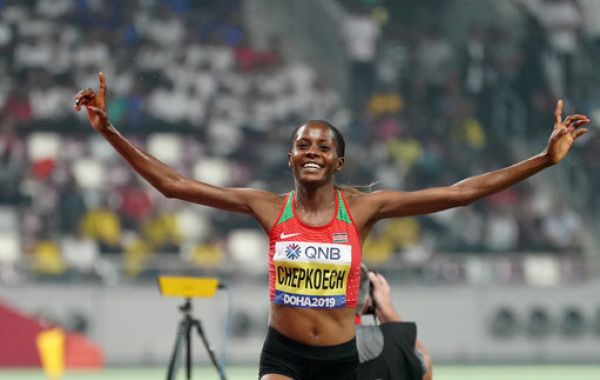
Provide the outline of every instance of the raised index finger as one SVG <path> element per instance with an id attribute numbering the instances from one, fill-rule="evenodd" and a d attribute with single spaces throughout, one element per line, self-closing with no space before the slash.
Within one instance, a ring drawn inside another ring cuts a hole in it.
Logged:
<path id="1" fill-rule="evenodd" d="M 103 108 L 105 104 L 106 90 L 106 81 L 105 76 L 103 72 L 100 72 L 98 76 L 99 82 L 99 87 L 98 96 L 100 100 L 102 106 Z"/>
<path id="2" fill-rule="evenodd" d="M 555 110 L 555 114 L 554 112 L 555 118 L 555 122 L 554 129 L 559 128 L 562 124 L 562 111 L 563 103 L 562 99 L 559 99 L 556 105 Z"/>

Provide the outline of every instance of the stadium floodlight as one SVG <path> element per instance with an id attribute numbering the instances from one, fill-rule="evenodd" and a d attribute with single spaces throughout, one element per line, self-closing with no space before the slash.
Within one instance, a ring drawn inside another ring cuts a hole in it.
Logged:
<path id="1" fill-rule="evenodd" d="M 181 297 L 185 298 L 184 304 L 178 307 L 183 314 L 183 318 L 178 325 L 176 338 L 168 368 L 167 376 L 167 380 L 175 380 L 175 372 L 180 352 L 181 345 L 184 345 L 186 350 L 185 357 L 186 379 L 191 380 L 192 357 L 191 332 L 194 327 L 199 335 L 212 363 L 219 374 L 221 380 L 227 380 L 223 369 L 216 359 L 216 357 L 204 333 L 203 327 L 199 320 L 192 317 L 191 312 L 192 308 L 191 299 L 197 297 L 210 298 L 215 296 L 217 290 L 225 287 L 215 278 L 180 277 L 172 276 L 158 276 L 157 282 L 161 295 L 167 297 Z"/>

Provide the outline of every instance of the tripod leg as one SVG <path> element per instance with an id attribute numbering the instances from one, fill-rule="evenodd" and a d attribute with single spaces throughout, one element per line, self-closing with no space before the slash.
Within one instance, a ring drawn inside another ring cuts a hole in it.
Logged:
<path id="1" fill-rule="evenodd" d="M 191 340 L 191 333 L 192 325 L 191 321 L 188 316 L 187 318 L 186 316 L 187 323 L 186 336 L 186 378 L 187 380 L 191 380 L 191 365 L 192 361 L 191 359 L 192 355 Z"/>
<path id="2" fill-rule="evenodd" d="M 208 353 L 210 359 L 213 364 L 217 370 L 219 374 L 221 380 L 226 380 L 226 377 L 224 371 L 216 359 L 216 357 L 205 335 L 202 327 L 199 321 L 194 319 L 191 323 L 195 326 L 200 337 Z"/>
<path id="3" fill-rule="evenodd" d="M 179 355 L 182 339 L 187 339 L 189 336 L 190 327 L 189 321 L 183 320 L 178 326 L 175 343 L 172 353 L 168 368 L 167 380 L 175 380 L 175 370 L 177 363 Z"/>

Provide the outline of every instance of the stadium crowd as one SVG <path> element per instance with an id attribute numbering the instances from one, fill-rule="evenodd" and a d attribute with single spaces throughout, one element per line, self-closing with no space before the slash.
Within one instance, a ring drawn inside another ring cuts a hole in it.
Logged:
<path id="1" fill-rule="evenodd" d="M 433 22 L 437 12 L 431 2 L 376 2 L 377 6 L 343 2 L 354 15 L 340 32 L 350 37 L 365 28 L 373 31 L 368 41 L 374 54 L 353 58 L 351 83 L 357 91 L 345 97 L 311 66 L 287 58 L 285 41 L 273 37 L 268 49 L 253 48 L 239 1 L 144 0 L 121 2 L 85 0 L 0 1 L 0 201 L 6 220 L 0 227 L 4 262 L 28 261 L 39 276 L 89 275 L 109 271 L 100 258 L 117 258 L 131 276 L 144 273 L 146 260 L 157 254 L 179 257 L 194 267 L 219 267 L 230 257 L 250 261 L 264 253 L 258 227 L 243 217 L 226 215 L 164 199 L 139 180 L 73 110 L 72 98 L 78 88 L 95 86 L 97 73 L 104 70 L 109 84 L 109 113 L 112 123 L 156 157 L 197 178 L 219 185 L 265 187 L 284 193 L 291 185 L 284 159 L 291 128 L 308 119 L 328 119 L 345 132 L 354 159 L 346 164 L 343 183 L 372 189 L 387 187 L 407 190 L 452 183 L 469 176 L 506 165 L 526 156 L 521 139 L 537 143 L 533 149 L 541 149 L 552 125 L 552 103 L 569 89 L 564 84 L 578 69 L 563 50 L 549 63 L 542 59 L 555 50 L 550 40 L 537 44 L 547 28 L 525 0 L 521 3 L 532 21 L 519 37 L 506 27 L 470 22 L 458 45 Z M 563 197 L 559 187 L 543 181 L 530 181 L 468 207 L 418 218 L 406 218 L 379 225 L 365 245 L 365 260 L 375 267 L 390 262 L 425 262 L 438 252 L 476 253 L 551 252 L 557 255 L 579 255 L 584 248 L 585 216 Z M 527 109 L 523 132 L 498 127 L 496 108 L 499 94 L 512 89 Z M 590 173 L 598 164 L 589 142 L 576 153 Z M 567 93 L 572 102 L 593 111 L 595 105 L 585 103 L 586 92 Z M 572 54 L 583 44 L 576 38 Z M 547 66 L 556 64 L 560 69 L 549 71 Z M 348 37 L 348 52 L 354 40 Z"/>

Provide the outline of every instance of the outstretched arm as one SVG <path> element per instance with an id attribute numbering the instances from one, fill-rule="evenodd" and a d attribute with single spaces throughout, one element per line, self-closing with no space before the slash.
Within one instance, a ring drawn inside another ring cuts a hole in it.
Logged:
<path id="1" fill-rule="evenodd" d="M 586 133 L 587 129 L 582 127 L 590 122 L 587 116 L 578 114 L 568 116 L 562 121 L 562 109 L 563 103 L 560 99 L 556 105 L 554 128 L 546 147 L 542 152 L 526 160 L 505 168 L 465 179 L 451 186 L 427 189 L 411 192 L 404 192 L 384 190 L 364 196 L 366 207 L 359 210 L 375 210 L 372 214 L 364 218 L 373 221 L 383 218 L 425 214 L 439 211 L 454 207 L 467 205 L 490 194 L 498 192 L 529 177 L 550 166 L 557 164 L 567 155 L 574 141 Z"/>
<path id="2" fill-rule="evenodd" d="M 266 229 L 270 226 L 278 211 L 279 196 L 271 193 L 251 189 L 225 188 L 214 186 L 183 176 L 175 170 L 149 154 L 136 147 L 120 134 L 108 119 L 106 103 L 106 80 L 104 74 L 99 73 L 99 89 L 97 93 L 91 89 L 82 90 L 75 97 L 75 106 L 78 111 L 84 106 L 87 110 L 88 118 L 91 124 L 135 170 L 160 192 L 170 198 L 176 198 L 193 202 L 200 204 L 225 210 L 253 214 Z"/>

